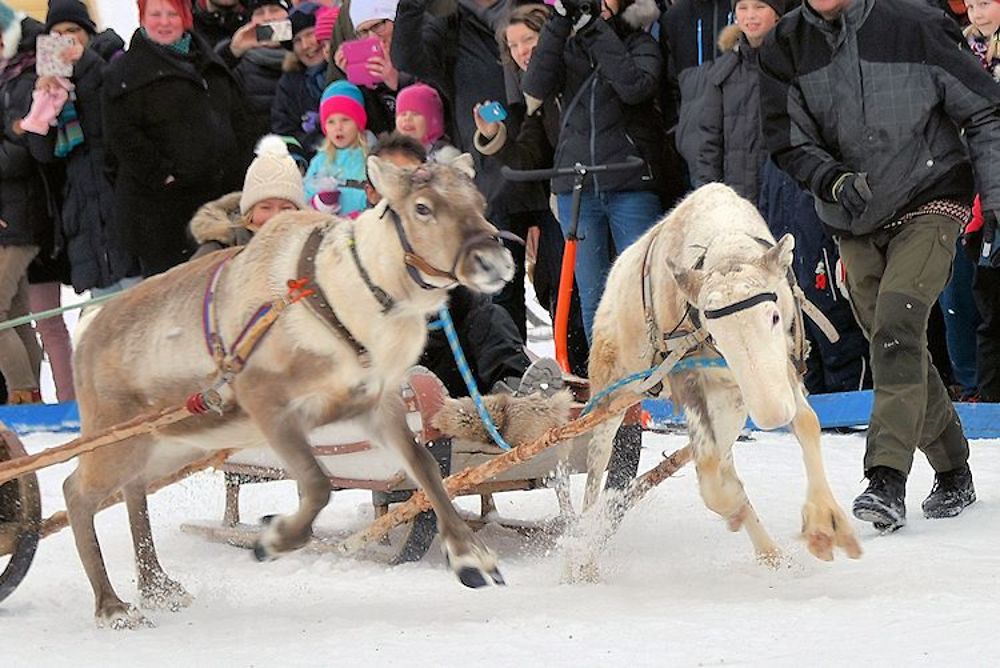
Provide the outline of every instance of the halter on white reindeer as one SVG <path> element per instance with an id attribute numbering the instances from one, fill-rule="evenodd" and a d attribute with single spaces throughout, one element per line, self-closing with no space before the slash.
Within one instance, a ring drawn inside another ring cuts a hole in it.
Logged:
<path id="1" fill-rule="evenodd" d="M 776 243 L 756 208 L 725 185 L 713 184 L 697 189 L 618 258 L 609 275 L 603 299 L 596 313 L 590 363 L 591 390 L 598 392 L 618 379 L 670 360 L 641 388 L 647 390 L 665 378 L 673 402 L 684 409 L 702 497 L 707 507 L 725 518 L 731 531 L 745 528 L 760 559 L 772 563 L 781 555 L 750 503 L 734 467 L 731 448 L 749 415 L 760 429 L 774 429 L 789 425 L 802 447 L 808 483 L 806 502 L 802 511 L 802 531 L 814 556 L 832 561 L 834 545 L 855 559 L 862 554 L 850 522 L 832 495 L 822 464 L 819 421 L 807 402 L 795 358 L 802 339 L 794 283 L 787 278 L 795 240 L 788 234 Z M 588 461 L 589 470 L 584 505 L 588 509 L 599 498 L 601 473 L 606 470 L 618 421 L 612 420 L 595 429 Z M 686 359 L 667 373 L 668 367 L 682 356 Z"/>

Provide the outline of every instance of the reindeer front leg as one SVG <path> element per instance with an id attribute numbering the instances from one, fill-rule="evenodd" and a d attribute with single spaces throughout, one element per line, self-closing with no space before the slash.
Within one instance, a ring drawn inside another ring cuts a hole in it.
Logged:
<path id="1" fill-rule="evenodd" d="M 259 561 L 271 560 L 302 547 L 312 537 L 312 525 L 321 510 L 328 504 L 331 494 L 329 479 L 317 461 L 306 435 L 309 427 L 307 421 L 293 409 L 287 408 L 284 403 L 271 401 L 265 393 L 259 393 L 251 398 L 243 398 L 242 403 L 244 408 L 264 434 L 271 448 L 280 459 L 298 486 L 299 507 L 296 512 L 286 515 L 265 517 L 266 525 L 261 532 L 254 549 L 254 555 Z M 299 406 L 300 411 L 309 411 L 308 407 Z"/>
<path id="2" fill-rule="evenodd" d="M 505 584 L 499 570 L 495 554 L 479 540 L 454 508 L 443 485 L 438 465 L 429 451 L 416 441 L 405 420 L 403 404 L 395 392 L 385 392 L 378 406 L 368 416 L 368 426 L 376 442 L 397 452 L 401 457 L 410 476 L 426 494 L 436 514 L 443 549 L 449 565 L 464 585 L 473 588 L 494 584 L 501 585 Z"/>
<path id="3" fill-rule="evenodd" d="M 751 541 L 759 562 L 774 566 L 780 564 L 781 552 L 761 522 L 746 494 L 744 486 L 736 471 L 732 457 L 732 446 L 746 422 L 747 414 L 736 387 L 705 390 L 700 384 L 689 378 L 685 385 L 683 401 L 690 440 L 693 447 L 700 492 L 706 507 L 723 517 L 731 531 L 745 530 Z"/>
<path id="4" fill-rule="evenodd" d="M 807 539 L 809 551 L 817 558 L 828 561 L 833 560 L 833 546 L 841 547 L 850 558 L 859 558 L 862 552 L 850 521 L 834 498 L 826 476 L 820 446 L 820 426 L 817 416 L 805 398 L 801 385 L 795 376 L 797 410 L 791 424 L 792 431 L 801 445 L 807 477 L 807 498 L 802 511 L 802 533 Z"/>

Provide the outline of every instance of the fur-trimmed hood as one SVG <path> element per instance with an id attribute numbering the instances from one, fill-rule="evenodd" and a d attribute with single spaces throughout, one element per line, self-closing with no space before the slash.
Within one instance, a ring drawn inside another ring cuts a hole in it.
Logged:
<path id="1" fill-rule="evenodd" d="M 242 224 L 240 213 L 240 202 L 241 192 L 234 192 L 202 205 L 193 216 L 189 226 L 192 236 L 198 244 L 202 244 L 213 241 L 228 246 L 237 244 L 237 232 L 249 232 Z"/>
<path id="2" fill-rule="evenodd" d="M 727 26 L 719 33 L 718 42 L 717 42 L 720 52 L 724 53 L 735 50 L 740 42 L 742 32 L 738 25 L 732 24 Z"/>
<path id="3" fill-rule="evenodd" d="M 661 13 L 654 0 L 636 0 L 623 11 L 618 16 L 623 23 L 629 27 L 635 29 L 641 29 L 645 30 L 651 27 L 659 18 Z"/>

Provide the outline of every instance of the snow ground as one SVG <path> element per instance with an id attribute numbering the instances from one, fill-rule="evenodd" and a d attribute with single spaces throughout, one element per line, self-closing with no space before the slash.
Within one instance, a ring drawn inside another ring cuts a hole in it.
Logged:
<path id="1" fill-rule="evenodd" d="M 755 434 L 755 441 L 736 445 L 739 469 L 764 523 L 789 555 L 788 565 L 776 571 L 755 564 L 746 535 L 728 533 L 722 521 L 702 507 L 692 470 L 662 484 L 632 511 L 602 557 L 602 583 L 587 585 L 560 585 L 562 562 L 559 545 L 538 545 L 495 525 L 484 530 L 487 543 L 499 553 L 508 587 L 474 591 L 463 588 L 446 568 L 436 545 L 422 562 L 395 567 L 330 555 L 296 554 L 268 564 L 255 563 L 249 553 L 180 532 L 181 522 L 221 517 L 223 498 L 221 474 L 201 473 L 150 498 L 150 510 L 162 564 L 197 597 L 192 607 L 178 613 L 151 612 L 156 628 L 123 633 L 94 628 L 91 595 L 68 530 L 43 541 L 31 571 L 18 590 L 0 605 L 0 666 L 403 666 L 512 665 L 583 666 L 810 665 L 993 665 L 1000 648 L 997 537 L 1000 520 L 1000 441 L 975 441 L 972 460 L 980 501 L 957 520 L 924 521 L 918 506 L 931 485 L 931 471 L 920 458 L 908 485 L 910 525 L 896 535 L 878 537 L 868 525 L 855 524 L 866 553 L 860 561 L 816 562 L 796 537 L 805 481 L 797 444 L 788 434 Z M 112 580 L 123 599 L 136 600 L 132 551 L 123 506 L 101 513 L 97 526 Z M 825 435 L 826 462 L 834 491 L 845 508 L 861 487 L 862 435 Z M 322 527 L 339 530 L 363 527 L 372 516 L 367 492 L 340 492 L 319 520 Z M 256 486 L 244 492 L 242 510 L 246 518 L 291 509 L 296 499 L 294 485 L 282 482 Z M 499 495 L 500 514 L 521 520 L 555 515 L 555 493 L 543 490 Z M 60 485 L 71 463 L 41 472 L 46 515 L 63 507 Z M 654 466 L 661 452 L 683 446 L 683 436 L 648 435 L 641 468 Z M 35 435 L 25 439 L 32 452 L 64 441 L 66 435 Z M 573 477 L 576 499 L 582 495 L 582 476 Z M 472 498 L 459 503 L 475 510 Z"/>

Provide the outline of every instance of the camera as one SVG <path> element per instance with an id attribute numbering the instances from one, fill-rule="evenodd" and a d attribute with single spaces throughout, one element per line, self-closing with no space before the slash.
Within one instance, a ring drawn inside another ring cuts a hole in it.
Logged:
<path id="1" fill-rule="evenodd" d="M 594 0 L 562 0 L 562 4 L 566 8 L 568 17 L 575 20 L 586 14 L 594 15 L 600 13 L 600 5 Z"/>

